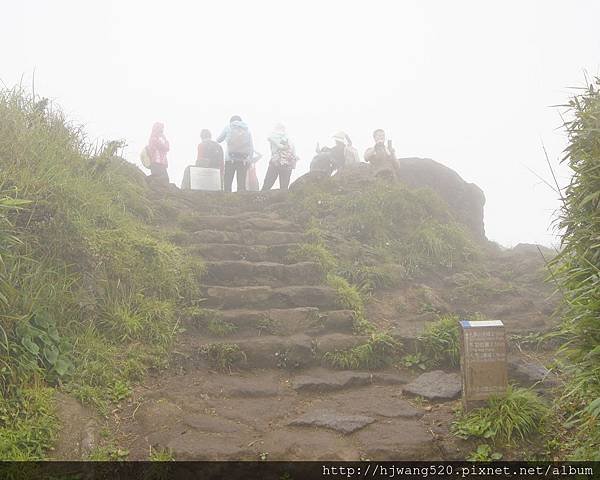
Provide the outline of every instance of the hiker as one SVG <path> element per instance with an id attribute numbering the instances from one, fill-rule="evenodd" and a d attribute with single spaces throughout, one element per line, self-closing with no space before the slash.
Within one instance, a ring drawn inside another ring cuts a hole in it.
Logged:
<path id="1" fill-rule="evenodd" d="M 259 183 L 256 171 L 256 163 L 262 158 L 262 154 L 258 152 L 254 151 L 253 155 L 252 162 L 249 166 L 247 171 L 246 182 L 246 191 L 260 191 Z"/>
<path id="2" fill-rule="evenodd" d="M 223 186 L 224 164 L 224 153 L 220 144 L 212 140 L 212 136 L 210 131 L 206 129 L 203 129 L 200 134 L 201 142 L 197 148 L 197 156 L 196 167 L 219 169 L 221 178 L 221 189 Z"/>
<path id="3" fill-rule="evenodd" d="M 156 122 L 153 126 L 147 149 L 150 162 L 150 166 L 151 176 L 167 184 L 169 183 L 169 177 L 167 171 L 168 166 L 167 153 L 169 150 L 169 143 L 164 134 L 164 123 Z"/>
<path id="4" fill-rule="evenodd" d="M 227 149 L 224 168 L 224 189 L 227 193 L 232 191 L 233 176 L 237 176 L 237 191 L 246 191 L 246 176 L 248 167 L 252 160 L 254 149 L 252 137 L 247 125 L 242 121 L 240 116 L 235 115 L 231 117 L 229 125 L 225 127 L 223 131 L 216 140 L 217 144 L 226 141 Z"/>
<path id="5" fill-rule="evenodd" d="M 390 141 L 389 139 L 386 146 L 386 138 L 384 130 L 378 129 L 373 132 L 373 137 L 375 141 L 375 145 L 366 150 L 364 156 L 365 161 L 371 164 L 375 170 L 375 176 L 398 178 L 399 174 L 399 170 L 394 148 L 393 150 L 391 139 Z"/>
<path id="6" fill-rule="evenodd" d="M 353 146 L 350 138 L 346 133 L 347 146 L 345 150 L 345 162 L 344 166 L 351 168 L 358 166 L 361 162 L 359 153 L 357 149 Z"/>
<path id="7" fill-rule="evenodd" d="M 288 138 L 285 126 L 281 123 L 276 125 L 272 133 L 268 138 L 271 150 L 271 159 L 265 177 L 262 189 L 264 191 L 270 190 L 279 177 L 280 190 L 288 190 L 292 171 L 295 167 L 298 159 L 295 150 L 294 146 Z"/>
<path id="8" fill-rule="evenodd" d="M 332 147 L 327 147 L 319 148 L 317 143 L 317 154 L 313 159 L 310 166 L 310 171 L 316 171 L 325 172 L 331 175 L 334 171 L 338 170 L 346 165 L 347 158 L 349 155 L 348 148 L 351 144 L 348 135 L 343 132 L 339 132 L 332 136 L 336 144 Z"/>

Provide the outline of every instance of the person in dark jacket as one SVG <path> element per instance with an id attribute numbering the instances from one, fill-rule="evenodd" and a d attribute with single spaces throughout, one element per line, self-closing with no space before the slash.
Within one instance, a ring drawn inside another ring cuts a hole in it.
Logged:
<path id="1" fill-rule="evenodd" d="M 197 148 L 197 155 L 196 166 L 198 167 L 219 169 L 221 177 L 221 185 L 223 184 L 224 166 L 224 154 L 223 149 L 220 144 L 212 140 L 211 132 L 207 129 L 203 129 L 200 134 L 201 142 Z"/>
<path id="2" fill-rule="evenodd" d="M 386 146 L 386 138 L 384 130 L 378 129 L 373 132 L 373 137 L 375 141 L 375 145 L 366 150 L 364 156 L 365 161 L 369 163 L 374 167 L 376 176 L 392 177 L 397 179 L 399 175 L 399 169 L 394 149 L 393 149 L 391 141 L 388 141 Z"/>

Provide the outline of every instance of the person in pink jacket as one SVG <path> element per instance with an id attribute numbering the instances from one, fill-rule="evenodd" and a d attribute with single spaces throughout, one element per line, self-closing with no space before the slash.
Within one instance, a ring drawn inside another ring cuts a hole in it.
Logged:
<path id="1" fill-rule="evenodd" d="M 150 158 L 150 168 L 152 176 L 166 183 L 169 183 L 169 179 L 167 171 L 168 166 L 167 153 L 169 150 L 169 143 L 164 134 L 164 123 L 157 122 L 153 126 L 148 145 L 148 154 Z"/>

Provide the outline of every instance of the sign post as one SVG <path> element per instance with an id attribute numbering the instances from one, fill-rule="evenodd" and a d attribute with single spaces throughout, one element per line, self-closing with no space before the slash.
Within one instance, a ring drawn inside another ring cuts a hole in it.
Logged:
<path id="1" fill-rule="evenodd" d="M 500 395 L 506 392 L 508 384 L 506 335 L 504 325 L 501 320 L 477 321 L 464 321 L 460 321 L 461 329 L 461 358 L 462 392 L 463 407 L 465 411 L 482 404 L 493 395 Z"/>

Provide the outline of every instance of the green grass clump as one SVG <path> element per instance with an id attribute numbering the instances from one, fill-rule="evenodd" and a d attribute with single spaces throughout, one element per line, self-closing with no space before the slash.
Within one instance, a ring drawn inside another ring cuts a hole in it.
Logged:
<path id="1" fill-rule="evenodd" d="M 232 367 L 242 364 L 246 362 L 246 355 L 237 344 L 223 343 L 213 343 L 206 346 L 205 354 L 210 364 L 219 371 L 231 371 Z"/>
<path id="2" fill-rule="evenodd" d="M 175 460 L 174 456 L 170 449 L 152 450 L 151 447 L 149 458 L 150 461 L 163 462 L 167 462 Z"/>
<path id="3" fill-rule="evenodd" d="M 236 331 L 238 327 L 237 326 L 218 317 L 213 317 L 208 320 L 206 328 L 209 333 L 215 336 L 219 336 L 221 337 L 230 335 Z"/>
<path id="4" fill-rule="evenodd" d="M 339 350 L 332 352 L 327 352 L 322 359 L 329 365 L 335 368 L 342 369 L 381 369 L 392 364 L 398 353 L 400 346 L 392 337 L 384 333 L 372 334 L 367 343 L 345 350 Z"/>
<path id="5" fill-rule="evenodd" d="M 429 324 L 425 326 L 423 331 L 418 338 L 418 351 L 420 355 L 420 359 L 426 363 L 428 367 L 434 367 L 447 366 L 454 367 L 459 365 L 460 361 L 460 335 L 459 320 L 457 316 L 453 315 L 442 316 L 438 321 Z"/>
<path id="6" fill-rule="evenodd" d="M 28 460 L 45 460 L 47 449 L 52 446 L 57 434 L 58 421 L 54 412 L 54 389 L 45 387 L 34 386 L 22 389 L 17 396 L 8 399 L 4 398 L 0 400 L 0 457 L 5 461 Z"/>
<path id="7" fill-rule="evenodd" d="M 541 430 L 549 412 L 548 406 L 544 404 L 537 394 L 530 390 L 519 388 L 509 387 L 505 395 L 492 397 L 488 402 L 487 406 L 463 415 L 453 423 L 452 430 L 455 435 L 461 438 L 480 438 L 489 439 L 495 442 L 502 442 L 511 443 L 515 436 L 523 440 L 527 437 Z"/>
<path id="8" fill-rule="evenodd" d="M 325 273 L 332 271 L 337 267 L 338 263 L 335 257 L 331 253 L 323 244 L 303 243 L 290 252 L 289 259 L 297 261 L 311 261 L 319 264 L 321 270 Z"/>
<path id="9" fill-rule="evenodd" d="M 343 307 L 354 311 L 357 316 L 364 316 L 364 301 L 357 287 L 353 286 L 344 278 L 338 275 L 332 274 L 327 275 L 327 282 L 330 287 L 336 290 L 339 304 Z"/>
<path id="10" fill-rule="evenodd" d="M 402 265 L 406 274 L 413 275 L 423 271 L 438 268 L 453 269 L 469 263 L 478 257 L 479 251 L 466 229 L 452 218 L 447 204 L 430 189 L 410 190 L 401 184 L 382 181 L 368 181 L 358 189 L 335 185 L 335 179 L 329 179 L 322 184 L 305 185 L 292 192 L 289 214 L 299 222 L 310 227 L 309 243 L 323 245 L 323 238 L 356 242 L 371 250 L 376 250 L 389 261 Z M 359 259 L 357 265 L 347 265 L 346 269 L 374 266 Z M 336 250 L 336 257 L 339 264 L 344 264 L 346 259 Z"/>

